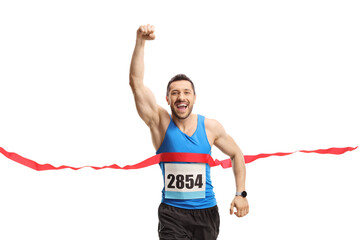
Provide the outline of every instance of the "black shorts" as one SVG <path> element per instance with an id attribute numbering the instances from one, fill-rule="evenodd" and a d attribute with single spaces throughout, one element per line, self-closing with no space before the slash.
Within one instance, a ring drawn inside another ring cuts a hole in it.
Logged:
<path id="1" fill-rule="evenodd" d="M 192 210 L 179 208 L 167 205 L 168 204 L 161 203 L 158 210 L 159 222 L 158 228 L 159 236 L 159 240 L 183 240 L 187 239 L 196 240 L 213 240 L 217 239 L 219 232 L 220 219 L 218 209 L 218 207 L 216 206 L 210 208 L 202 209 L 198 209 Z"/>

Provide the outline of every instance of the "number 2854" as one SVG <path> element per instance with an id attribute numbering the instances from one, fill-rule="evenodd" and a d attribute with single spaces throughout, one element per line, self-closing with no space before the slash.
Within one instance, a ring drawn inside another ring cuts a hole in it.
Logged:
<path id="1" fill-rule="evenodd" d="M 196 175 L 195 179 L 193 174 L 184 175 L 180 174 L 176 175 L 172 174 L 167 175 L 167 179 L 170 179 L 169 183 L 167 187 L 170 188 L 172 188 L 183 189 L 184 187 L 188 189 L 192 189 L 195 187 L 202 188 L 203 184 L 203 175 L 201 174 Z"/>

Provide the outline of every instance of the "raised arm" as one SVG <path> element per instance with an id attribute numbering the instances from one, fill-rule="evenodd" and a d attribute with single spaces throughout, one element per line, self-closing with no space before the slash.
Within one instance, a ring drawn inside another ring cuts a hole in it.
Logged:
<path id="1" fill-rule="evenodd" d="M 131 62 L 129 78 L 130 80 L 129 84 L 130 84 L 134 97 L 136 105 L 137 110 L 139 115 L 147 125 L 151 128 L 155 124 L 159 123 L 159 115 L 160 107 L 157 103 L 154 95 L 149 88 L 146 87 L 143 82 L 144 78 L 144 54 L 145 42 L 148 40 L 155 40 L 154 26 L 148 24 L 140 26 L 137 33 L 136 43 Z"/>

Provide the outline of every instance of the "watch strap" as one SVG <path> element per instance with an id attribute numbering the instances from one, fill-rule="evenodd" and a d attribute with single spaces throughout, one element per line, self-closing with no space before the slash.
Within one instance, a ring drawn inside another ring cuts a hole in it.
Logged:
<path id="1" fill-rule="evenodd" d="M 241 191 L 243 192 L 236 192 L 236 195 L 234 196 L 241 196 L 245 198 L 247 196 L 247 192 L 245 191 Z"/>

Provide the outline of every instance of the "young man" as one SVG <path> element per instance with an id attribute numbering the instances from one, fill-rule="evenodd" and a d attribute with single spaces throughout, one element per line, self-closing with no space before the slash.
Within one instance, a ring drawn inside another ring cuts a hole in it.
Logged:
<path id="1" fill-rule="evenodd" d="M 248 214 L 249 208 L 245 188 L 245 177 L 246 173 L 243 155 L 240 149 L 235 142 L 225 131 L 222 125 L 217 121 L 192 113 L 193 106 L 196 100 L 196 95 L 193 83 L 186 75 L 180 74 L 172 78 L 168 84 L 166 100 L 171 109 L 171 115 L 163 108 L 157 104 L 154 96 L 150 89 L 143 84 L 144 72 L 144 49 L 146 40 L 155 40 L 154 26 L 148 25 L 142 25 L 137 31 L 136 43 L 132 58 L 130 69 L 130 85 L 134 95 L 137 110 L 139 115 L 150 129 L 153 144 L 158 153 L 167 152 L 182 152 L 210 154 L 213 144 L 231 158 L 236 184 L 235 195 L 230 208 L 230 214 L 234 213 L 234 206 L 237 210 L 236 217 L 242 217 Z M 209 240 L 216 239 L 218 235 L 220 222 L 217 205 L 211 182 L 209 165 L 204 163 L 190 163 L 185 161 L 180 163 L 162 162 L 160 164 L 164 179 L 164 185 L 162 201 L 159 207 L 159 239 L 200 239 Z"/>

